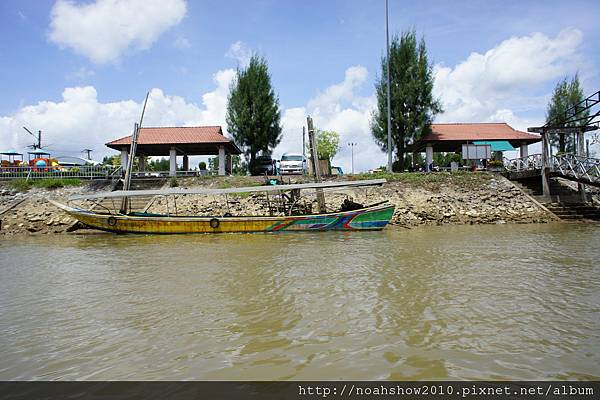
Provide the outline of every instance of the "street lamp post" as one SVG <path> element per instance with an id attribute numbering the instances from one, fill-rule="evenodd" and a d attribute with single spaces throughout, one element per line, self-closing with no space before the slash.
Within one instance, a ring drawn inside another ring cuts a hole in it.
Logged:
<path id="1" fill-rule="evenodd" d="M 389 43 L 389 38 L 388 15 L 388 0 L 386 0 L 386 5 L 385 9 L 386 13 L 386 51 L 387 57 L 386 61 L 387 67 L 387 128 L 387 139 L 388 161 L 388 172 L 392 172 L 392 150 L 391 127 L 391 106 L 390 83 L 390 66 Z"/>
<path id="2" fill-rule="evenodd" d="M 351 147 L 351 173 L 354 174 L 354 159 L 353 154 L 354 146 L 357 146 L 357 143 L 353 142 L 349 142 L 348 145 L 349 146 Z"/>

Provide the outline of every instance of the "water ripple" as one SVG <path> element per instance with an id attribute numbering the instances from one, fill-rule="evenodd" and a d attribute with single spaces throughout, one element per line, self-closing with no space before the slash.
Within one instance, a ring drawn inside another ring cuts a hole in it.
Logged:
<path id="1" fill-rule="evenodd" d="M 467 226 L 361 233 L 183 236 L 174 237 L 97 235 L 23 239 L 18 242 L 0 241 L 0 379 L 477 379 L 598 379 L 597 366 L 600 362 L 600 294 L 599 231 L 596 225 L 539 225 Z"/>

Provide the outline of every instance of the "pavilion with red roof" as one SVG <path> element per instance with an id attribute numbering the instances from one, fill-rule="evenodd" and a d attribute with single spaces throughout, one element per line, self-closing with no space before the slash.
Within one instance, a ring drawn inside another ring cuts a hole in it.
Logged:
<path id="1" fill-rule="evenodd" d="M 442 124 L 431 124 L 431 132 L 416 140 L 412 145 L 408 146 L 407 150 L 415 153 L 425 151 L 427 166 L 431 164 L 434 152 L 453 152 L 460 153 L 463 144 L 476 144 L 481 143 L 490 144 L 494 151 L 494 144 L 499 145 L 498 149 L 508 150 L 500 146 L 503 144 L 509 147 L 520 149 L 520 157 L 527 157 L 528 153 L 528 145 L 542 141 L 541 136 L 519 131 L 514 129 L 505 123 L 440 123 Z"/>
<path id="2" fill-rule="evenodd" d="M 189 168 L 189 161 L 188 156 L 203 155 L 219 155 L 219 176 L 231 171 L 231 165 L 226 165 L 226 155 L 238 155 L 242 152 L 233 141 L 225 136 L 220 126 L 199 126 L 195 127 L 146 127 L 140 128 L 135 156 L 140 156 L 140 171 L 144 171 L 146 156 L 170 156 L 170 169 L 169 174 L 172 176 L 176 175 L 177 161 L 177 156 L 183 156 L 183 168 L 186 172 Z M 107 143 L 106 147 L 121 151 L 122 166 L 127 165 L 132 136 L 130 135 Z"/>

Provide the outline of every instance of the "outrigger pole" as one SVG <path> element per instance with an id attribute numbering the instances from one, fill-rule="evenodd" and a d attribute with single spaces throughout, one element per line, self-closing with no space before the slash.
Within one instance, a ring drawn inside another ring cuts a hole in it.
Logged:
<path id="1" fill-rule="evenodd" d="M 126 191 L 130 189 L 130 185 L 131 181 L 133 165 L 137 146 L 137 142 L 140 128 L 142 124 L 146 106 L 149 95 L 149 91 L 147 93 L 142 111 L 139 124 L 137 123 L 134 124 L 134 130 L 132 136 L 130 148 L 130 152 L 127 166 L 123 183 L 123 190 Z M 125 214 L 128 208 L 128 197 L 123 197 L 121 204 L 120 213 Z"/>

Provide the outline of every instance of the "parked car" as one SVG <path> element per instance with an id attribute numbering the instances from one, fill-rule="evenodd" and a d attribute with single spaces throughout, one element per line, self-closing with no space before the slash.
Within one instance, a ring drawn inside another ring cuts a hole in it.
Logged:
<path id="1" fill-rule="evenodd" d="M 307 163 L 306 159 L 302 154 L 294 153 L 284 153 L 281 158 L 279 167 L 282 175 L 287 174 L 304 174 L 307 170 Z"/>
<path id="2" fill-rule="evenodd" d="M 253 171 L 251 171 L 252 175 L 263 175 L 265 174 L 270 175 L 274 175 L 277 173 L 276 168 L 276 162 L 269 156 L 258 156 L 255 161 L 255 165 Z"/>

